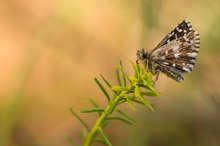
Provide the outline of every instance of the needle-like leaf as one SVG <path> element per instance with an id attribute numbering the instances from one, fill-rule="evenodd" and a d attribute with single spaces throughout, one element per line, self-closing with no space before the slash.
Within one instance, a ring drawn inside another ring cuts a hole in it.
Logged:
<path id="1" fill-rule="evenodd" d="M 104 87 L 96 77 L 95 79 L 94 79 L 97 84 L 103 92 L 105 95 L 109 103 L 110 101 L 110 97 L 105 88 Z"/>
<path id="2" fill-rule="evenodd" d="M 72 108 L 70 108 L 71 113 L 77 118 L 86 129 L 87 131 L 91 131 L 90 130 L 87 124 L 74 112 Z"/>
<path id="3" fill-rule="evenodd" d="M 123 80 L 124 86 L 127 86 L 126 77 L 123 66 L 122 61 L 120 61 L 120 66 L 122 70 Z"/>
<path id="4" fill-rule="evenodd" d="M 98 128 L 100 134 L 101 134 L 102 137 L 107 146 L 112 146 L 112 145 L 104 133 L 101 127 Z"/>
<path id="5" fill-rule="evenodd" d="M 104 77 L 101 73 L 100 75 L 109 88 L 113 87 L 112 86 Z"/>
<path id="6" fill-rule="evenodd" d="M 121 83 L 121 79 L 119 70 L 116 68 L 116 74 L 118 85 L 121 86 L 122 84 Z"/>
<path id="7" fill-rule="evenodd" d="M 82 113 L 86 113 L 99 112 L 103 112 L 105 111 L 101 108 L 94 108 L 92 109 L 82 109 L 81 111 Z"/>
<path id="8" fill-rule="evenodd" d="M 136 123 L 136 121 L 125 113 L 120 110 L 117 109 L 116 111 L 131 121 L 135 123 Z"/>
<path id="9" fill-rule="evenodd" d="M 108 117 L 107 120 L 118 120 L 130 125 L 133 125 L 133 122 L 127 119 L 120 117 Z"/>

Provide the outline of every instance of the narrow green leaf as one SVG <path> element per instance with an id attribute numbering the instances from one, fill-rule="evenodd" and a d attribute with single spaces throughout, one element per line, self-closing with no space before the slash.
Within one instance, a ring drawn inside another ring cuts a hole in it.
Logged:
<path id="1" fill-rule="evenodd" d="M 143 78 L 143 85 L 147 86 L 145 85 L 151 85 L 153 87 L 154 86 L 154 82 L 151 77 L 150 77 L 146 75 L 144 75 Z"/>
<path id="2" fill-rule="evenodd" d="M 136 109 L 133 104 L 131 99 L 126 95 L 125 94 L 126 101 L 127 101 L 130 108 L 135 111 Z"/>
<path id="3" fill-rule="evenodd" d="M 141 66 L 139 64 L 138 67 L 140 74 L 146 75 L 147 71 L 145 70 L 147 69 Z"/>
<path id="4" fill-rule="evenodd" d="M 121 99 L 119 103 L 118 104 L 118 105 L 122 104 L 128 100 L 124 98 L 125 99 Z"/>
<path id="5" fill-rule="evenodd" d="M 148 83 L 146 83 L 143 87 L 153 92 L 155 91 L 154 87 Z"/>
<path id="6" fill-rule="evenodd" d="M 124 71 L 122 68 L 122 67 L 119 66 L 116 68 L 119 72 L 120 70 L 123 76 L 124 80 L 126 80 L 126 79 L 130 82 L 129 78 L 130 80 L 130 78 Z"/>
<path id="7" fill-rule="evenodd" d="M 132 99 L 132 101 L 138 104 L 145 105 L 142 101 L 136 99 Z"/>
<path id="8" fill-rule="evenodd" d="M 136 121 L 125 113 L 120 110 L 116 110 L 117 112 L 121 114 L 128 119 L 133 122 L 136 123 Z"/>
<path id="9" fill-rule="evenodd" d="M 219 96 L 211 95 L 211 97 L 214 103 L 219 110 L 220 110 L 220 102 L 217 101 L 217 97 Z"/>
<path id="10" fill-rule="evenodd" d="M 116 67 L 116 75 L 118 83 L 119 86 L 123 85 L 121 83 L 121 79 L 120 74 L 118 69 Z"/>
<path id="11" fill-rule="evenodd" d="M 131 61 L 135 74 L 134 77 L 138 79 L 142 78 L 140 77 L 147 74 L 145 73 L 146 71 L 147 70 L 143 69 L 144 68 L 139 65 L 140 64 L 135 64 Z"/>
<path id="12" fill-rule="evenodd" d="M 71 146 L 76 146 L 72 140 L 67 134 L 66 136 L 65 136 L 68 141 L 69 142 Z"/>
<path id="13" fill-rule="evenodd" d="M 114 91 L 126 91 L 128 89 L 126 87 L 120 86 L 113 86 L 111 89 Z"/>
<path id="14" fill-rule="evenodd" d="M 112 86 L 104 77 L 101 73 L 100 75 L 109 88 L 113 87 Z"/>
<path id="15" fill-rule="evenodd" d="M 127 100 L 127 101 L 130 108 L 135 111 L 136 109 L 132 102 L 132 99 L 131 101 L 128 97 Z"/>
<path id="16" fill-rule="evenodd" d="M 135 69 L 137 65 L 131 60 L 130 61 L 132 65 L 133 69 Z"/>
<path id="17" fill-rule="evenodd" d="M 101 74 L 100 74 L 102 78 L 107 85 L 111 90 L 112 86 Z M 118 92 L 114 91 L 112 92 L 116 93 Z M 114 98 L 113 97 L 113 99 L 114 99 Z"/>
<path id="18" fill-rule="evenodd" d="M 160 93 L 155 91 L 153 92 L 141 92 L 141 95 L 150 96 L 160 96 Z"/>
<path id="19" fill-rule="evenodd" d="M 136 65 L 131 61 L 130 61 L 132 64 L 133 70 L 134 68 L 134 73 L 135 73 L 134 75 L 137 79 L 139 75 L 139 71 L 138 66 L 140 65 Z"/>
<path id="20" fill-rule="evenodd" d="M 140 88 L 137 86 L 135 86 L 135 89 L 134 94 L 136 97 L 140 97 L 141 96 L 140 93 Z"/>
<path id="21" fill-rule="evenodd" d="M 70 112 L 77 118 L 86 129 L 87 131 L 91 131 L 90 130 L 87 124 L 74 112 L 72 108 L 70 108 Z"/>
<path id="22" fill-rule="evenodd" d="M 145 98 L 141 96 L 137 97 L 143 102 L 145 106 L 147 106 L 152 112 L 156 111 L 154 109 L 149 102 L 150 101 L 145 100 Z"/>
<path id="23" fill-rule="evenodd" d="M 79 112 L 86 113 L 99 112 L 104 112 L 104 109 L 100 108 L 95 108 L 91 109 L 83 109 Z"/>
<path id="24" fill-rule="evenodd" d="M 129 80 L 132 85 L 136 85 L 138 83 L 138 79 L 135 77 L 130 77 Z"/>
<path id="25" fill-rule="evenodd" d="M 132 96 L 129 97 L 129 98 L 131 101 L 136 103 L 139 104 L 146 105 L 144 104 L 143 103 L 143 102 L 137 99 L 140 99 L 138 98 L 134 95 Z"/>
<path id="26" fill-rule="evenodd" d="M 146 100 L 145 99 L 142 95 L 141 97 L 140 89 L 137 85 L 135 88 L 135 93 L 134 93 L 136 97 L 140 99 L 144 104 L 145 105 L 152 111 L 154 112 L 154 110 L 150 103 Z"/>
<path id="27" fill-rule="evenodd" d="M 98 103 L 91 98 L 87 97 L 89 98 L 87 98 L 90 102 L 95 108 L 99 108 L 99 107 Z M 99 116 L 101 116 L 102 112 L 101 110 L 99 113 L 98 111 Z"/>
<path id="28" fill-rule="evenodd" d="M 106 142 L 102 139 L 95 139 L 93 140 L 102 144 L 106 144 Z"/>
<path id="29" fill-rule="evenodd" d="M 88 132 L 90 131 L 86 131 L 84 128 L 82 129 L 83 141 L 85 141 L 88 135 Z"/>
<path id="30" fill-rule="evenodd" d="M 145 72 L 144 75 L 145 73 L 144 79 L 146 82 L 151 83 L 153 82 L 152 77 L 152 73 L 150 72 Z"/>
<path id="31" fill-rule="evenodd" d="M 87 98 L 94 107 L 98 108 L 99 106 L 96 101 L 95 102 L 92 98 L 88 97 Z"/>
<path id="32" fill-rule="evenodd" d="M 122 61 L 120 61 L 120 65 L 123 72 L 122 71 L 123 79 L 124 86 L 127 86 L 126 78 L 123 66 Z"/>
<path id="33" fill-rule="evenodd" d="M 130 125 L 133 125 L 133 122 L 127 119 L 120 117 L 108 117 L 107 120 L 118 120 Z"/>
<path id="34" fill-rule="evenodd" d="M 94 79 L 97 84 L 103 92 L 105 95 L 109 103 L 110 103 L 110 96 L 109 95 L 102 84 L 101 84 L 97 78 Z"/>
<path id="35" fill-rule="evenodd" d="M 102 137 L 107 146 L 112 146 L 112 145 L 104 133 L 101 127 L 98 128 L 100 134 Z"/>

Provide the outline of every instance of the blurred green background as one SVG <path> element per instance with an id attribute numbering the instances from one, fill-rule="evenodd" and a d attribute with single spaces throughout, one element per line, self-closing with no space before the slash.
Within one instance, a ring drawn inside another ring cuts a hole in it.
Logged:
<path id="1" fill-rule="evenodd" d="M 122 60 L 125 68 L 129 74 L 133 74 L 129 59 L 136 61 L 136 50 L 143 47 L 152 50 L 166 34 L 184 19 L 188 19 L 195 29 L 199 31 L 201 38 L 201 47 L 196 67 L 191 75 L 186 75 L 183 83 L 178 83 L 162 74 L 155 88 L 161 92 L 161 97 L 154 99 L 156 112 L 152 113 L 146 108 L 138 106 L 137 111 L 132 111 L 126 104 L 122 108 L 128 112 L 137 120 L 137 125 L 129 126 L 119 122 L 112 122 L 105 130 L 114 146 L 178 146 L 220 146 L 220 140 L 220 79 L 219 75 L 220 71 L 220 47 L 219 43 L 220 33 L 220 0 L 187 0 L 183 1 L 169 0 L 139 0 L 135 1 L 127 0 L 113 0 L 109 1 L 97 0 L 47 0 L 28 0 L 0 0 L 0 7 L 0 114 L 0 146 L 59 146 L 70 145 L 64 136 L 68 135 L 77 143 L 82 142 L 81 125 L 68 111 L 71 106 L 77 111 L 91 106 L 85 97 L 91 96 L 105 108 L 106 103 L 105 98 L 94 82 L 93 78 L 101 73 L 109 80 L 115 83 L 115 66 Z M 91 125 L 96 121 L 94 115 L 81 115 Z"/>

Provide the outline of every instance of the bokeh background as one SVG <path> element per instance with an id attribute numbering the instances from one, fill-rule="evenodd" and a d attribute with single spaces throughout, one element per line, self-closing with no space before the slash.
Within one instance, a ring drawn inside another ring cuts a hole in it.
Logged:
<path id="1" fill-rule="evenodd" d="M 133 74 L 129 60 L 136 60 L 136 50 L 143 47 L 152 50 L 166 34 L 184 19 L 188 19 L 195 29 L 199 31 L 201 38 L 201 47 L 196 67 L 192 73 L 185 76 L 185 81 L 180 84 L 162 74 L 155 88 L 161 92 L 161 97 L 154 99 L 156 112 L 152 113 L 144 107 L 137 105 L 137 111 L 132 111 L 126 104 L 122 108 L 136 119 L 137 123 L 133 127 L 120 122 L 112 122 L 105 130 L 113 145 L 118 146 L 124 145 L 129 146 L 205 146 L 220 146 L 220 140 L 220 76 L 220 47 L 219 43 L 220 37 L 220 0 L 187 0 L 183 1 L 169 0 L 139 0 L 135 1 L 127 0 L 113 0 L 109 1 L 101 0 L 37 0 L 12 0 L 0 0 L 0 146 L 59 146 L 70 145 L 66 138 L 66 134 L 77 143 L 82 143 L 82 126 L 71 114 L 69 110 L 71 106 L 76 112 L 83 108 L 92 107 L 85 97 L 93 97 L 102 107 L 106 107 L 106 101 L 102 93 L 92 79 L 102 73 L 111 83 L 116 83 L 115 74 L 115 66 L 122 60 L 126 71 L 131 75 Z M 92 126 L 97 116 L 90 114 L 81 116 Z"/>

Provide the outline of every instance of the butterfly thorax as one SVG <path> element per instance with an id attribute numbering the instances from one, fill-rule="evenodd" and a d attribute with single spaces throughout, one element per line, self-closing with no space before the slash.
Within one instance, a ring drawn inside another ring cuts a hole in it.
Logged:
<path id="1" fill-rule="evenodd" d="M 146 70 L 154 74 L 158 72 L 158 66 L 156 62 L 155 63 L 156 59 L 155 57 L 151 55 L 151 53 L 147 51 L 142 48 L 143 49 L 137 50 L 137 61 L 135 61 L 139 64 L 143 65 Z"/>

